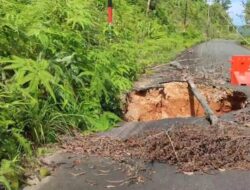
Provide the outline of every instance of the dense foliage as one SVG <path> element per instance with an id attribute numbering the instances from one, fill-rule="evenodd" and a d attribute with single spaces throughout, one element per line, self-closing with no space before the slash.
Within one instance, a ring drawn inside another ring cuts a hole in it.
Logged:
<path id="1" fill-rule="evenodd" d="M 246 45 L 246 46 L 250 47 L 250 0 L 246 0 L 241 2 L 244 8 L 244 13 L 245 25 L 237 27 L 239 32 L 242 36 L 240 40 L 240 42 L 242 45 Z"/>
<path id="2" fill-rule="evenodd" d="M 216 3 L 222 4 L 220 5 L 226 10 L 228 10 L 231 6 L 231 0 L 214 0 L 215 4 Z"/>
<path id="3" fill-rule="evenodd" d="M 151 2 L 150 12 L 146 14 L 147 0 L 118 0 L 114 1 L 115 15 L 115 21 L 113 26 L 108 26 L 106 22 L 106 0 L 0 0 L 0 107 L 1 111 L 0 120 L 0 157 L 1 161 L 0 174 L 0 182 L 8 189 L 18 189 L 18 180 L 15 176 L 23 171 L 18 165 L 21 154 L 31 155 L 33 148 L 44 143 L 55 142 L 58 134 L 68 132 L 74 127 L 84 130 L 97 131 L 103 131 L 108 129 L 116 123 L 121 115 L 120 95 L 131 87 L 131 84 L 147 65 L 155 63 L 163 63 L 174 57 L 177 53 L 194 44 L 206 39 L 210 33 L 215 37 L 224 35 L 229 32 L 224 26 L 226 14 L 221 5 L 212 5 L 211 11 L 212 19 L 207 18 L 208 6 L 203 0 L 189 0 L 188 4 L 183 0 L 174 0 L 166 1 L 156 0 Z"/>
<path id="4" fill-rule="evenodd" d="M 248 23 L 249 25 L 250 21 L 250 0 L 247 0 L 242 2 L 244 6 L 244 14 L 246 23 Z"/>

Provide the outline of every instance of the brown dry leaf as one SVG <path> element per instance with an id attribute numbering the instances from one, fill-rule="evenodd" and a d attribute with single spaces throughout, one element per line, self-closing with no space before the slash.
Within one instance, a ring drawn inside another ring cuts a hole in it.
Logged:
<path id="1" fill-rule="evenodd" d="M 81 164 L 81 160 L 74 160 L 73 163 L 74 165 L 78 165 Z"/>

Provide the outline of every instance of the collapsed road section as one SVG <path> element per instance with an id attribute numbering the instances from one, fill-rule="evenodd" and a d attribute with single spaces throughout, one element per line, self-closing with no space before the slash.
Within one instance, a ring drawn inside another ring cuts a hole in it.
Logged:
<path id="1" fill-rule="evenodd" d="M 200 117 L 205 115 L 204 109 L 196 98 L 193 94 L 187 82 L 170 82 L 165 84 L 161 87 L 155 88 L 151 88 L 146 90 L 138 91 L 134 91 L 128 94 L 126 100 L 126 106 L 125 113 L 124 117 L 126 121 L 145 121 L 158 120 L 168 118 L 193 117 Z M 247 102 L 247 97 L 244 93 L 237 91 L 209 86 L 203 85 L 201 84 L 196 86 L 199 91 L 206 99 L 210 107 L 216 115 L 219 115 L 244 108 Z"/>

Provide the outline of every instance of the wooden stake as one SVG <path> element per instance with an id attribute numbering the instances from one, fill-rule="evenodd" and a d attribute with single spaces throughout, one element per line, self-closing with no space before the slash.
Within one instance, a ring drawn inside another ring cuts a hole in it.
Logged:
<path id="1" fill-rule="evenodd" d="M 204 109 L 206 114 L 207 120 L 208 118 L 211 124 L 212 125 L 213 125 L 217 124 L 218 120 L 218 117 L 217 117 L 209 106 L 207 101 L 205 97 L 201 94 L 200 93 L 196 87 L 196 86 L 192 80 L 190 79 L 187 81 L 191 90 L 194 95 L 198 100 Z"/>

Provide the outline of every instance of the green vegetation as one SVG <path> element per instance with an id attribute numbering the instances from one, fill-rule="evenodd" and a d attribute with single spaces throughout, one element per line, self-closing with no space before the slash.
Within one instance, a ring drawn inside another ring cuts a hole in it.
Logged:
<path id="1" fill-rule="evenodd" d="M 250 47 L 250 24 L 249 26 L 250 20 L 250 0 L 245 0 L 247 1 L 242 2 L 244 7 L 244 11 L 245 23 L 247 23 L 243 26 L 240 26 L 238 29 L 239 33 L 241 34 L 243 38 L 240 39 L 240 43 L 243 45 Z"/>
<path id="2" fill-rule="evenodd" d="M 214 0 L 215 4 L 216 3 L 222 4 L 220 5 L 226 10 L 228 10 L 231 6 L 231 0 Z"/>
<path id="3" fill-rule="evenodd" d="M 244 9 L 245 16 L 244 14 L 245 18 L 246 23 L 249 23 L 250 19 L 250 0 L 246 0 L 245 2 L 242 2 L 244 6 L 245 10 Z"/>
<path id="4" fill-rule="evenodd" d="M 148 65 L 156 63 L 165 63 L 184 49 L 211 37 L 221 37 L 231 32 L 223 24 L 228 16 L 220 4 L 215 4 L 210 7 L 212 18 L 208 18 L 208 5 L 202 0 L 178 0 L 162 1 L 152 0 L 147 12 L 147 0 L 118 0 L 114 2 L 115 15 L 113 27 L 106 24 L 106 0 L 0 0 L 0 108 L 1 112 L 0 119 L 0 157 L 1 161 L 0 174 L 0 183 L 8 189 L 17 189 L 19 185 L 18 177 L 22 172 L 22 168 L 19 168 L 21 156 L 30 156 L 35 148 L 45 143 L 55 142 L 58 134 L 69 133 L 72 128 L 76 128 L 95 132 L 107 130 L 120 120 L 121 112 L 120 95 L 131 88 L 131 84 L 144 69 Z"/>

